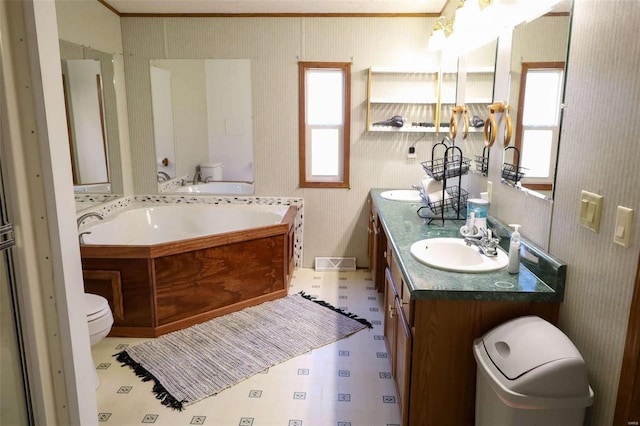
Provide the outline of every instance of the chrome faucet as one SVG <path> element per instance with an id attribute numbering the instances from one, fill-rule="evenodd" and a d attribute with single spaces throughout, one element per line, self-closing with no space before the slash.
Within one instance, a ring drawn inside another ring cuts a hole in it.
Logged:
<path id="1" fill-rule="evenodd" d="M 202 181 L 202 177 L 201 172 L 200 170 L 196 169 L 193 180 L 193 183 L 194 185 L 197 184 Z"/>
<path id="2" fill-rule="evenodd" d="M 103 220 L 104 218 L 105 217 L 101 214 L 97 212 L 89 212 L 80 216 L 77 220 L 77 223 L 78 229 L 86 219 L 90 217 L 95 217 L 99 219 L 99 220 Z"/>
<path id="3" fill-rule="evenodd" d="M 170 175 L 163 171 L 158 171 L 157 173 L 157 177 L 159 182 L 167 181 L 171 179 Z"/>
<path id="4" fill-rule="evenodd" d="M 80 216 L 77 220 L 77 225 L 79 229 L 80 227 L 85 220 L 90 217 L 95 217 L 99 219 L 99 220 L 103 220 L 105 217 L 101 214 L 97 212 L 89 212 Z M 88 234 L 92 234 L 91 233 L 90 231 L 83 231 L 85 232 L 80 232 L 78 236 L 80 245 L 84 244 L 84 238 L 83 240 L 84 235 Z"/>
<path id="5" fill-rule="evenodd" d="M 464 238 L 465 243 L 469 246 L 474 245 L 478 247 L 480 253 L 488 257 L 493 257 L 497 256 L 497 247 L 499 243 L 500 239 L 498 236 L 494 237 L 491 229 L 479 228 L 480 232 L 480 237 L 474 237 L 468 236 Z"/>

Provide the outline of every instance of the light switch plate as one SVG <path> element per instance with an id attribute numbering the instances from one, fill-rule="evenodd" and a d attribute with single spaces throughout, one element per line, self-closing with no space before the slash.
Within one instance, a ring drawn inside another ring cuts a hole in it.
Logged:
<path id="1" fill-rule="evenodd" d="M 598 234 L 603 201 L 603 196 L 582 190 L 581 195 L 581 200 L 579 220 L 579 224 Z"/>
<path id="2" fill-rule="evenodd" d="M 631 230 L 633 217 L 633 209 L 621 206 L 617 206 L 616 219 L 614 231 L 614 242 L 626 248 L 629 247 L 631 235 L 632 234 Z"/>
<path id="3" fill-rule="evenodd" d="M 491 181 L 487 181 L 487 191 L 486 191 L 488 194 L 488 201 L 491 202 L 492 194 L 492 183 Z"/>

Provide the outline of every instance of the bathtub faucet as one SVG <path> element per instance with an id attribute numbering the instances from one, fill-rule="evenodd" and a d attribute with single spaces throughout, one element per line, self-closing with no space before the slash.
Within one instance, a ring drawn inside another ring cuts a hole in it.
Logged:
<path id="1" fill-rule="evenodd" d="M 99 220 L 103 220 L 104 218 L 105 217 L 101 214 L 97 212 L 89 212 L 80 216 L 77 220 L 77 223 L 78 229 L 86 219 L 90 217 L 95 217 L 99 219 Z"/>
<path id="2" fill-rule="evenodd" d="M 158 181 L 160 182 L 167 181 L 168 181 L 172 178 L 166 172 L 162 171 L 158 171 L 157 173 Z"/>
<path id="3" fill-rule="evenodd" d="M 194 185 L 197 184 L 202 181 L 202 177 L 201 172 L 200 170 L 196 170 L 193 179 L 193 183 Z"/>

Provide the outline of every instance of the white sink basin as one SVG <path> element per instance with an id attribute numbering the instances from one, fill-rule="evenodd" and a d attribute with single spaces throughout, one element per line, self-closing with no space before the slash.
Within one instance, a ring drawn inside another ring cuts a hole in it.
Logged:
<path id="1" fill-rule="evenodd" d="M 489 257 L 480 253 L 477 247 L 473 245 L 469 246 L 460 238 L 433 238 L 418 241 L 413 244 L 410 249 L 412 255 L 419 261 L 431 267 L 443 270 L 456 272 L 475 273 L 489 272 L 499 270 L 506 267 L 508 263 L 508 255 L 499 248 L 497 257 Z"/>
<path id="2" fill-rule="evenodd" d="M 393 201 L 416 202 L 422 201 L 419 190 L 388 190 L 390 191 L 385 191 L 380 194 L 382 198 Z"/>

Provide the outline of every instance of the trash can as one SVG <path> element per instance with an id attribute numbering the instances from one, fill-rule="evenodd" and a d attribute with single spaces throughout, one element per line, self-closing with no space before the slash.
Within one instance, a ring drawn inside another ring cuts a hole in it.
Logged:
<path id="1" fill-rule="evenodd" d="M 571 341 L 558 328 L 536 316 L 526 316 L 509 321 L 493 329 L 474 342 L 473 349 L 477 365 L 475 426 L 505 426 L 509 425 L 528 426 L 564 426 L 583 425 L 585 409 L 593 403 L 594 394 L 588 383 L 586 368 L 583 358 Z"/>

